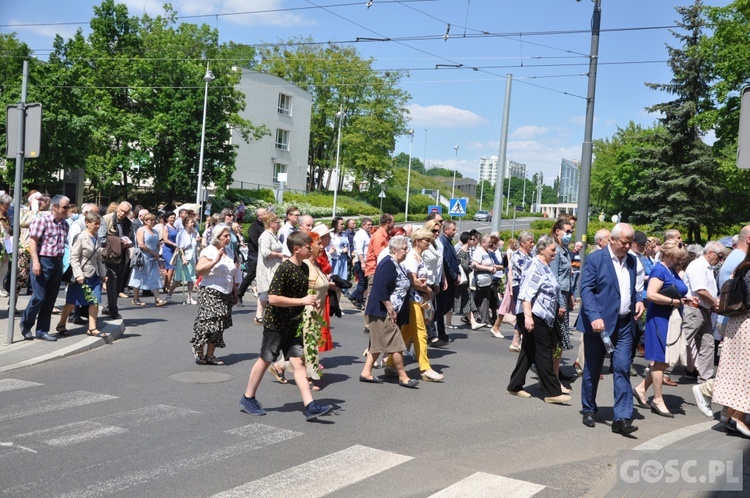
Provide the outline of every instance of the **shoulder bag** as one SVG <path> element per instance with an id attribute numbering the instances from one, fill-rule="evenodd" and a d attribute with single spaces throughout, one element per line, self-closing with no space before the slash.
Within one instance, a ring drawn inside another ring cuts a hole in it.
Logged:
<path id="1" fill-rule="evenodd" d="M 719 298 L 719 304 L 717 313 L 721 315 L 731 317 L 744 315 L 748 313 L 748 309 L 746 305 L 746 298 L 747 292 L 745 287 L 744 279 L 746 271 L 742 271 L 726 281 L 722 285 Z"/>

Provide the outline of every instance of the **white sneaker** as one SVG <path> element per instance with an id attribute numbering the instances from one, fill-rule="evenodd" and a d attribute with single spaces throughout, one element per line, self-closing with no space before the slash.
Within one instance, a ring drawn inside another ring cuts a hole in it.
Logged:
<path id="1" fill-rule="evenodd" d="M 714 414 L 711 409 L 711 400 L 703 394 L 701 390 L 700 385 L 696 385 L 692 387 L 693 394 L 696 401 L 696 405 L 701 412 L 707 417 L 712 418 Z"/>

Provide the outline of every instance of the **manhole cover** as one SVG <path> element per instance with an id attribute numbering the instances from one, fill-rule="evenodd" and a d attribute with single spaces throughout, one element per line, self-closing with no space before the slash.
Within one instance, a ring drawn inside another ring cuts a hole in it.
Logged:
<path id="1" fill-rule="evenodd" d="M 178 372 L 168 376 L 171 380 L 180 382 L 200 384 L 225 382 L 234 378 L 230 375 L 225 373 L 210 371 L 197 371 Z"/>

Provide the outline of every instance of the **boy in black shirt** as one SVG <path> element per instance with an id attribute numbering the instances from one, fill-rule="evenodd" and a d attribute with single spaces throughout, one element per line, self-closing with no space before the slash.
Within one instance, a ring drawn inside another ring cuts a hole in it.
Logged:
<path id="1" fill-rule="evenodd" d="M 311 248 L 311 238 L 306 233 L 294 232 L 286 239 L 287 246 L 292 256 L 281 264 L 276 271 L 269 288 L 268 306 L 265 314 L 263 336 L 260 357 L 253 366 L 248 381 L 246 391 L 240 402 L 241 409 L 251 415 L 266 415 L 265 411 L 254 397 L 266 370 L 270 364 L 276 361 L 281 353 L 290 361 L 294 370 L 294 377 L 305 407 L 304 414 L 309 421 L 332 410 L 332 405 L 319 405 L 313 401 L 304 363 L 304 348 L 302 336 L 296 332 L 302 320 L 305 305 L 318 306 L 317 300 L 314 295 L 308 294 L 308 268 L 302 261 L 310 256 Z"/>

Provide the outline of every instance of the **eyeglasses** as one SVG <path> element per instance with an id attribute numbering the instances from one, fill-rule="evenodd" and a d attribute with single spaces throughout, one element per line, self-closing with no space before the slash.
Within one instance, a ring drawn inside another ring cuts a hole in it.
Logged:
<path id="1" fill-rule="evenodd" d="M 290 216 L 299 217 L 300 215 L 300 213 L 294 213 L 290 214 Z"/>
<path id="2" fill-rule="evenodd" d="M 430 231 L 433 233 L 438 233 L 441 231 L 438 229 L 434 229 Z"/>
<path id="3" fill-rule="evenodd" d="M 64 206 L 60 205 L 56 206 L 62 209 L 67 210 L 71 209 L 70 208 L 70 205 L 66 205 Z"/>
<path id="4" fill-rule="evenodd" d="M 565 233 L 568 234 L 572 234 L 573 232 L 573 230 L 566 230 Z"/>

